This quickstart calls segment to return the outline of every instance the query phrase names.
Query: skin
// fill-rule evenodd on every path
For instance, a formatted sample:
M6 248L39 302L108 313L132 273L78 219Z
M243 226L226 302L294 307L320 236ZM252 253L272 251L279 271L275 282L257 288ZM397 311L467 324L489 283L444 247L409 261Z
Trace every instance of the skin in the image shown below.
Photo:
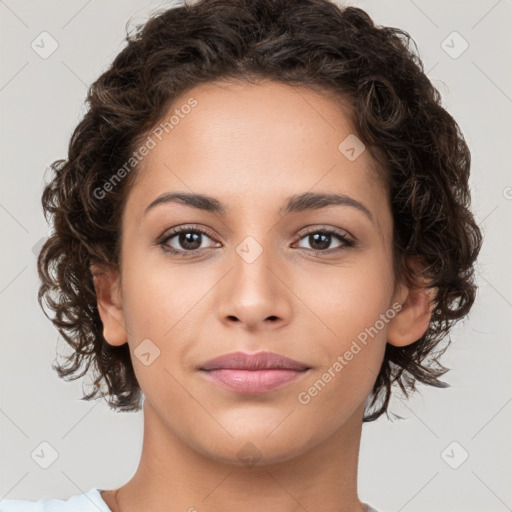
M145 425L141 462L133 478L119 489L116 502L111 489L101 495L113 512L151 510L216 512L276 510L286 512L321 510L327 512L364 511L357 494L358 457L365 400L371 391L383 359L386 342L402 347L419 339L429 326L431 297L425 287L410 288L398 282L392 268L392 219L388 194L373 169L374 164L368 150L351 162L338 149L338 144L355 131L339 103L313 90L272 82L252 84L234 82L200 85L176 100L170 113L193 96L199 104L145 156L128 197L122 221L122 271L107 267L92 266L105 339L112 345L129 344L137 378L145 396L143 412ZM275 391L245 396L219 387L206 379L197 369L209 359L238 350L247 352L272 351L305 363L312 368L297 380ZM377 321L396 302L403 307L307 405L298 402L298 393L308 390L351 345L358 335ZM344 193L365 205L373 219L354 207L343 205L281 215L280 210L289 196L306 192ZM201 248L185 258L165 252L157 241L172 228L188 224L209 229L213 236L200 235ZM161 193L177 191L208 194L224 204L229 212L224 215L203 211L178 203L161 204L144 214L145 208ZM133 353L143 339L151 339L161 354L147 367ZM248 235L255 239L263 252L250 264L235 250ZM333 228L357 243L336 252L344 244L334 234L321 246L306 235L325 231ZM237 454L248 443L257 463L250 466ZM177 235L166 244L186 253Z

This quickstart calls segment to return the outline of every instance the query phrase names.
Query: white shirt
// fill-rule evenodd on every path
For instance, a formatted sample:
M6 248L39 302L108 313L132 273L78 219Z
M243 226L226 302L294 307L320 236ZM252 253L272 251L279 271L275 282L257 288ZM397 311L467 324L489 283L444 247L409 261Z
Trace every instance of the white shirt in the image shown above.
M112 512L111 510L103 500L100 493L103 489L94 488L83 494L76 494L65 500L50 498L41 499L37 501L25 500L14 500L6 499L0 500L0 512Z
M36 501L26 500L4 499L0 500L0 512L112 512L111 510L103 500L100 493L104 489L93 488L86 493L74 495L65 500L50 498L46 498ZM367 507L367 512L379 512L366 503L362 503Z

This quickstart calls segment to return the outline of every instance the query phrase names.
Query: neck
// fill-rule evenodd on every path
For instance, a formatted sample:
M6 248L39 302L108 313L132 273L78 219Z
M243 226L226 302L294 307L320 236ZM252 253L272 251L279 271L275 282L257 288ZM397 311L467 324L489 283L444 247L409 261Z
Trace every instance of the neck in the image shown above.
M213 459L191 448L166 428L147 400L144 404L144 434L142 454L138 468L131 480L121 487L116 497L105 495L105 500L114 512L133 512L137 510L198 511L208 511L239 512L241 506L245 512L259 512L263 510L278 510L282 512L302 512L306 510L321 510L327 512L364 512L365 508L357 497L357 481L358 459L364 404L362 404L342 427L328 438L307 451L293 458L270 464L241 465Z

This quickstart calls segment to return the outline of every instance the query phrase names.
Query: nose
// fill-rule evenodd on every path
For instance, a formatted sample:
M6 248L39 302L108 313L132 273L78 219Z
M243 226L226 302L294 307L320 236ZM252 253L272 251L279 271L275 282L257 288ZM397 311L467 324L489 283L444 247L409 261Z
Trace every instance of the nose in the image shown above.
M233 257L230 261L232 268L219 288L218 307L219 320L229 327L236 324L248 331L263 330L275 330L283 327L289 323L293 314L292 305L293 292L290 288L288 272L278 254L272 254L272 249L255 246L253 241L254 246L249 243L249 249L244 254L243 247L239 247L239 251L234 251ZM250 252L256 250L261 253L254 259L255 253L250 258Z

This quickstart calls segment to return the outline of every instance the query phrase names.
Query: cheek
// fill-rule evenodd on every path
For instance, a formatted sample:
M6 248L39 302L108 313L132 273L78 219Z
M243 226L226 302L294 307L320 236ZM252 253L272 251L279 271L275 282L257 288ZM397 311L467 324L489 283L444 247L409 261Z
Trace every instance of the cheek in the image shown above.
M200 272L191 265L177 265L171 268L169 264L154 261L149 265L139 265L140 271L129 273L123 277L123 306L134 370L141 386L148 398L165 390L165 400L170 403L174 400L182 400L188 398L182 396L180 386L172 379L171 375L181 380L180 375L190 366L191 354L200 339L205 337L201 331L206 316L216 308L208 292L212 290L218 280L218 276L206 271ZM153 353L157 355L152 363L146 366L138 356L147 347L153 358ZM133 265L126 261L126 268L138 268Z
M183 354L187 349L188 338L186 333L190 333L190 324L193 320L194 305L203 293L196 282L182 278L182 273L169 271L161 266L153 264L139 267L141 271L129 273L123 277L123 305L134 372L147 400L152 404L161 403L162 408L172 410L173 404L186 402L187 394L179 384ZM126 268L138 268L126 260ZM148 357L144 360L143 353L149 353Z
M123 278L123 302L126 320L131 335L149 337L154 336L158 339L164 340L180 327L179 323L181 319L188 317L195 305L208 290L206 281L198 278L197 273L192 272L192 266L176 266L172 270L162 257L152 261L146 257L151 262L144 265L130 266L130 262L126 261L126 268L138 268L137 272L129 271Z
M385 259L375 257L372 261L331 268L329 272L317 275L314 283L308 279L304 281L305 296L309 297L308 306L315 314L311 321L316 323L322 328L317 330L314 350L322 364L312 383L311 394L307 390L303 401L313 400L318 407L329 407L334 402L347 407L345 414L363 401L371 390L380 368L385 351L389 321L395 316L395 312L390 306L393 289L392 275L388 263Z
M394 310L388 309L389 289L381 283L375 283L366 290L361 288L356 273L352 272L351 277L339 282L340 288L336 290L336 283L331 283L332 292L321 299L321 306L316 303L318 315L328 327L315 340L314 351L320 364L297 398L300 407L304 407L309 418L323 418L322 422L325 436L333 432L363 404L371 391L383 360L387 339L388 322L393 318Z
M326 333L330 333L330 339L335 341L335 336L340 344L357 336L361 332L373 325L388 308L393 291L393 281L389 263L384 258L371 258L365 255L363 260L356 257L338 266L326 266L321 272L317 271L314 276L305 274L299 287L303 290L302 295L307 298L306 303L326 329Z

